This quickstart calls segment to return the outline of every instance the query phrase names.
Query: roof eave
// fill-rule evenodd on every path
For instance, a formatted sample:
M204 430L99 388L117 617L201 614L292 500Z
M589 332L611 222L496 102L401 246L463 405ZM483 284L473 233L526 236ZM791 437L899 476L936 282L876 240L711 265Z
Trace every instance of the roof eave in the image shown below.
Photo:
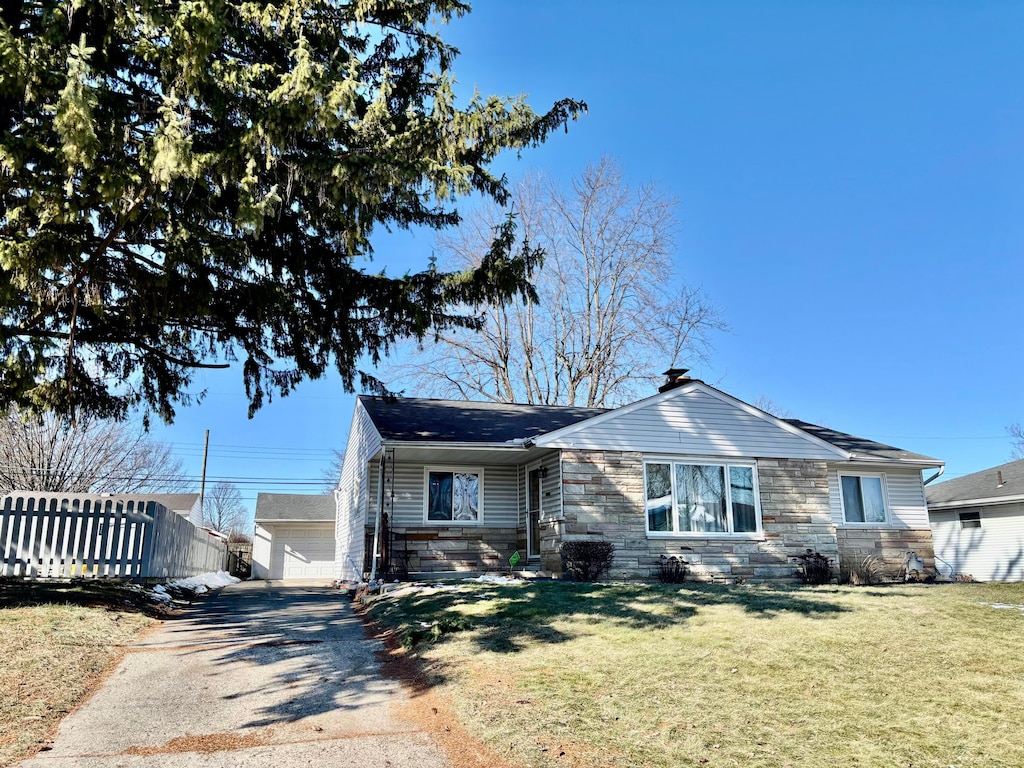
M924 468L939 468L945 466L945 462L937 459L903 459L883 457L876 457L851 454L848 461L852 463L879 464L892 464Z
M1024 502L1024 494L1019 494L1012 496L980 498L947 501L939 502L927 501L928 510L933 510L954 509L960 507L991 506L1005 505Z
M256 518L254 521L255 524L292 523L333 523L337 521L333 518L319 518L315 519L305 518Z
M481 442L400 440L386 439L381 442L382 447L394 448L398 447L439 449L482 450L507 450L524 451L528 449L525 439L512 442Z

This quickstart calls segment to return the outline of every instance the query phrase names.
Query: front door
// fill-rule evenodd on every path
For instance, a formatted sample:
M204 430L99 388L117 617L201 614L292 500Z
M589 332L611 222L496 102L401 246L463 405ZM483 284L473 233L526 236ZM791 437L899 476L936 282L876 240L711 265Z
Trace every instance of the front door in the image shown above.
M542 470L539 466L528 471L527 484L527 497L528 501L527 520L527 553L529 558L540 558L540 527Z

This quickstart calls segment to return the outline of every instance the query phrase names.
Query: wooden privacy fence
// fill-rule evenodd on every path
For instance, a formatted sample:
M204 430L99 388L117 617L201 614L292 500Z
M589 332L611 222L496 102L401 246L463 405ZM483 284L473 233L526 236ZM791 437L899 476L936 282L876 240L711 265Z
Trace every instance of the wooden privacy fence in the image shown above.
M224 569L226 562L226 543L154 501L114 500L97 495L26 493L5 496L0 509L0 544L3 548L0 576L31 578L115 577L132 578L181 578Z

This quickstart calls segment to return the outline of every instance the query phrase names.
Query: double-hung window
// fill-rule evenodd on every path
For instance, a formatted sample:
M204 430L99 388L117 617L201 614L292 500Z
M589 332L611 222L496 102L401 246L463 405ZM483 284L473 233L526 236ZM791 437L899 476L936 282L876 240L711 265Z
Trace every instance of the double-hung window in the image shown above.
M761 528L755 466L751 465L731 464L701 464L671 461L652 460L645 463L645 499L647 532L653 534L672 535L727 534L755 534Z
M839 475L840 481L844 521L848 524L886 524L888 519L885 502L885 493L883 479L880 475Z
M447 522L472 524L481 522L482 508L482 470L472 470L429 468L426 471L426 486L425 495L426 503L425 518L427 522L434 523Z

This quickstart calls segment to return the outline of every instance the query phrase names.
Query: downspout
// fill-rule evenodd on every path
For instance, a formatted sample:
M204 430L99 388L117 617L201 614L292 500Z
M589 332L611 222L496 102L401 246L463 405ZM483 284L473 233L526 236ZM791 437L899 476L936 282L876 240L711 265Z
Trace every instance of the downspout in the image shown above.
M941 465L938 469L934 475L923 481L923 485L927 485L938 478L944 473L945 465Z
M375 580L379 554L384 490L384 478L385 460L386 452L382 450L381 457L379 461L378 478L378 495L375 520L372 559L370 577L371 582Z

